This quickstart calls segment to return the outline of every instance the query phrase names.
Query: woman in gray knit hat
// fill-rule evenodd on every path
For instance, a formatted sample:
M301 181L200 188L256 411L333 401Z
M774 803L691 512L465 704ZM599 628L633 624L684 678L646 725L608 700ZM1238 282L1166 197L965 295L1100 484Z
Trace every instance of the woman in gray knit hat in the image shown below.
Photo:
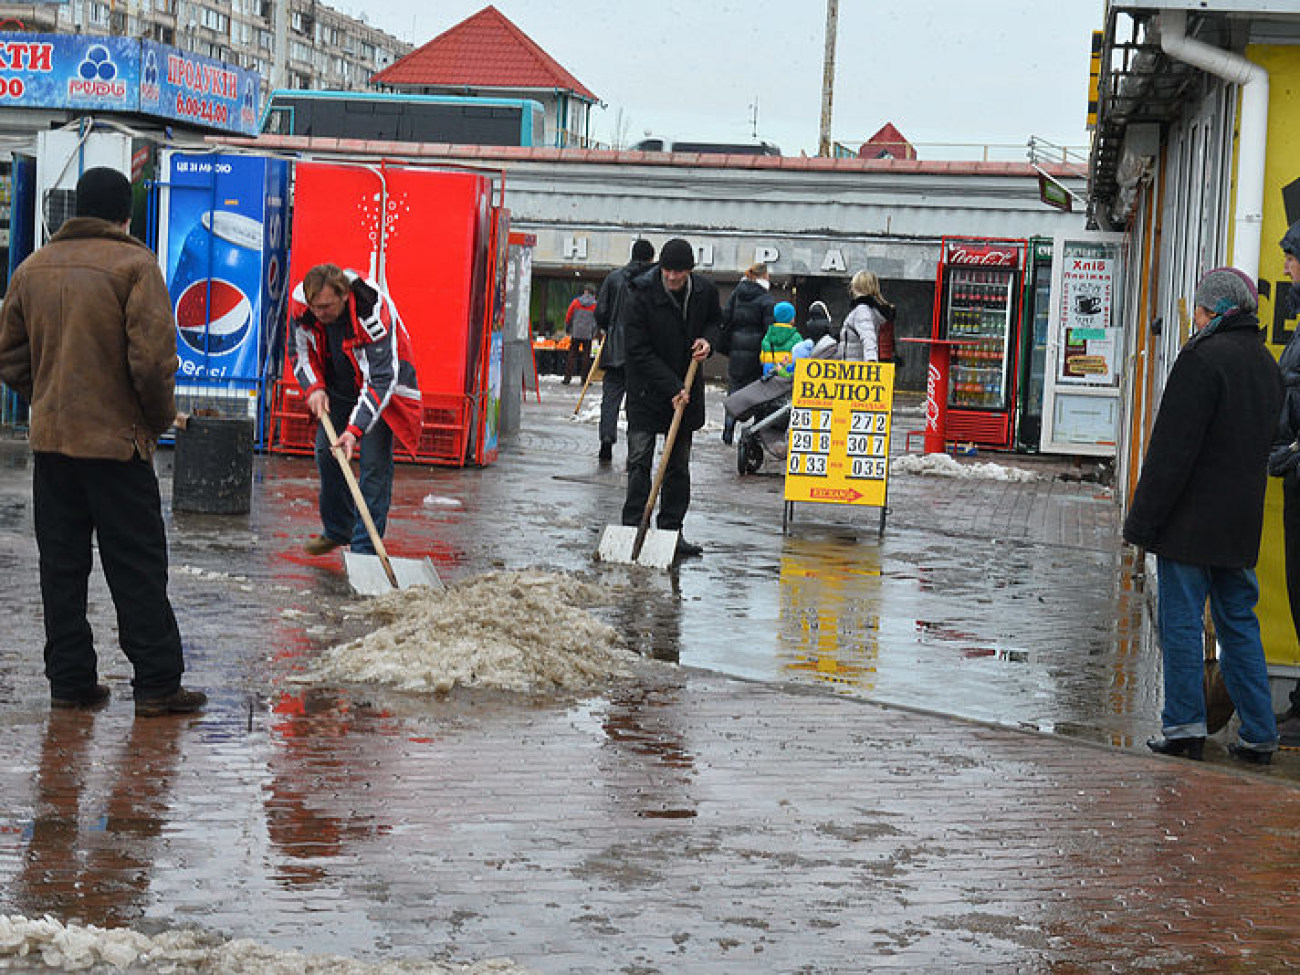
M1236 268L1219 268L1205 274L1196 288L1194 318L1198 330L1179 353L1166 382L1138 483L1123 527L1124 540L1157 555L1158 630L1164 668L1163 737L1148 740L1148 748L1160 754L1201 759L1208 730L1204 689L1204 608L1208 597L1222 651L1219 666L1241 721L1239 740L1228 751L1240 761L1267 765L1278 742L1268 676L1255 609L1259 593L1254 571L1261 534L1269 449L1283 395L1280 371L1265 346L1256 316L1257 296L1253 282Z

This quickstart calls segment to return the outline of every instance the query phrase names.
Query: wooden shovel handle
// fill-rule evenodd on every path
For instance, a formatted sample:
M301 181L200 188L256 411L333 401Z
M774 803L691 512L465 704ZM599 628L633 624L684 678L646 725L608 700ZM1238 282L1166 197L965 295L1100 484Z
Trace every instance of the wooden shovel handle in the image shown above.
M670 457L682 420L686 403L682 402L675 407L672 421L665 440L662 456L641 521L642 535L649 524L657 498L665 476ZM692 358L684 383L684 388L689 392L691 391L698 366L699 360Z
M597 347L596 355L593 358L592 363L581 391L579 399L575 407L573 415L577 416L588 388L599 366L605 342L601 342Z
M326 407L318 417L330 441L331 451L339 463L359 513L362 518L372 543L390 582L396 590L400 587L385 548L373 521L355 476L352 471L349 463L340 449L334 446L338 438Z

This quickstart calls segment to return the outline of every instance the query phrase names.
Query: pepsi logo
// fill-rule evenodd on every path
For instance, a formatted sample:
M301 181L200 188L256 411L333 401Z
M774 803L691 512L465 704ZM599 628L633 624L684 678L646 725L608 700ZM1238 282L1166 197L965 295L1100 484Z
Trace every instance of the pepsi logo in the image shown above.
M179 334L184 342L196 352L218 355L228 353L238 348L248 336L253 322L252 302L236 285L219 279L201 279L191 283L181 294L177 301L175 311ZM209 315L209 287L210 285L211 311Z

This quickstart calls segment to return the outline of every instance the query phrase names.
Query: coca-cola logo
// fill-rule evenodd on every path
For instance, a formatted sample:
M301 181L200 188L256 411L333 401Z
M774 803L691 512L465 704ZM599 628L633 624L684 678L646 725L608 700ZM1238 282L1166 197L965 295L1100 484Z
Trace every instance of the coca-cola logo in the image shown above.
M975 249L959 247L951 251L949 257L949 262L956 264L973 264L985 266L998 266L1013 267L1017 265L1017 252L1013 249L994 248L982 249Z
M927 431L938 432L939 394L938 388L941 377L937 367L932 363L928 365L927 376L927 397L925 407Z

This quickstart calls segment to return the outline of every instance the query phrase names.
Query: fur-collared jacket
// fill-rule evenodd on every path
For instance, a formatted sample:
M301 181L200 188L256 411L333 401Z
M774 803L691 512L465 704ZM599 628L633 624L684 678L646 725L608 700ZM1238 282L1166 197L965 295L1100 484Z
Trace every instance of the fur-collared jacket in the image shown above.
M0 312L0 378L32 403L30 441L33 451L56 453L75 458L124 461L153 456L158 439L175 421L174 379L178 366L176 329L169 295L155 254L116 224L90 216L67 219L50 241L22 263L12 278Z

